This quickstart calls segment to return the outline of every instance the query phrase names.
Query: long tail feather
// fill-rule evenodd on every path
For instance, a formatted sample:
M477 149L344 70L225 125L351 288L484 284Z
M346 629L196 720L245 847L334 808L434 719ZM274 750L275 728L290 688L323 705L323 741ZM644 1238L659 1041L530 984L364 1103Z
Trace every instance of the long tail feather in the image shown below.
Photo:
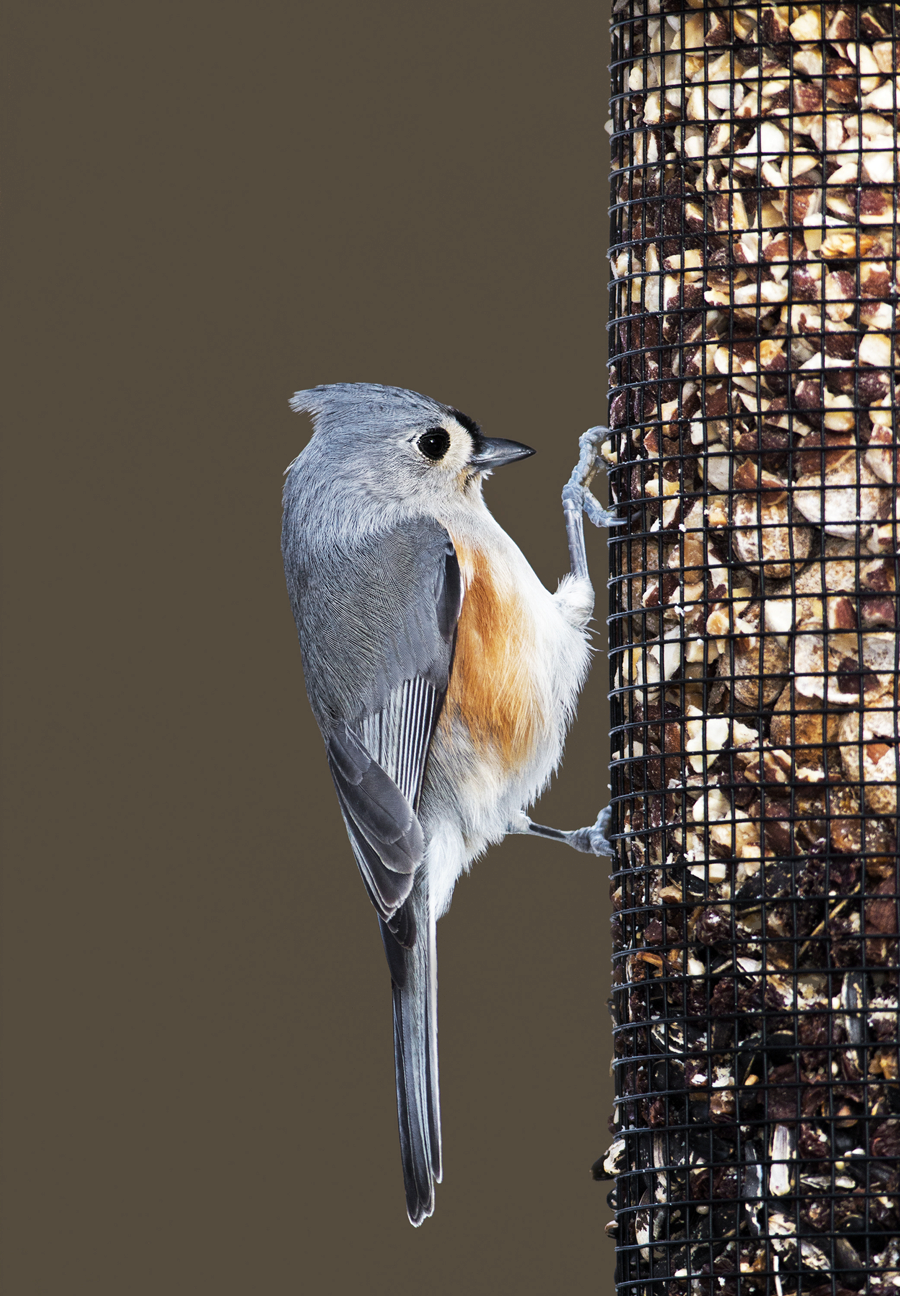
M437 1042L436 959L435 922L424 877L418 875L414 891L405 904L412 906L417 933L412 949L403 949L382 922L382 933L392 973L394 1044L399 1130L408 1215L412 1224L418 1227L434 1210L434 1184L442 1178Z

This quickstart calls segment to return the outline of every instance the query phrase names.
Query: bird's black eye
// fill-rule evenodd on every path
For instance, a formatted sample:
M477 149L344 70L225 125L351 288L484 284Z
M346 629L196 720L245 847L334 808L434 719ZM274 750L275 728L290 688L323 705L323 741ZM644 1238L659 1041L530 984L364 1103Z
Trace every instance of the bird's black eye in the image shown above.
M437 461L443 458L450 446L450 435L443 427L429 428L418 440L417 444L422 453L432 460Z

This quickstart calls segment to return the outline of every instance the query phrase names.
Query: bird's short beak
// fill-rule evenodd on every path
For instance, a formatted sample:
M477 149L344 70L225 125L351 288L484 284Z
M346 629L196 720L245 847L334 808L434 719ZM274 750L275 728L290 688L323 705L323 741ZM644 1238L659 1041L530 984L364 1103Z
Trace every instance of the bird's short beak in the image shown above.
M534 449L523 444L504 439L480 437L476 452L469 461L469 465L479 470L489 470L531 455L535 453Z

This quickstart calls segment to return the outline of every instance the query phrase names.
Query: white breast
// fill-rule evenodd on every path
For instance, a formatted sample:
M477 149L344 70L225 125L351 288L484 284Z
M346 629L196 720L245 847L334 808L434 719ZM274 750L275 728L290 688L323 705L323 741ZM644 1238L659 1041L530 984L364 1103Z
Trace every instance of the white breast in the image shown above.
M590 661L585 628L594 599L588 582L566 578L554 596L542 584L522 553L485 509L471 517L445 521L458 552L465 588L450 686L441 722L433 740L419 812L429 844L427 868L438 915L447 907L457 876L490 844L503 838L510 820L542 791L560 761L565 736Z

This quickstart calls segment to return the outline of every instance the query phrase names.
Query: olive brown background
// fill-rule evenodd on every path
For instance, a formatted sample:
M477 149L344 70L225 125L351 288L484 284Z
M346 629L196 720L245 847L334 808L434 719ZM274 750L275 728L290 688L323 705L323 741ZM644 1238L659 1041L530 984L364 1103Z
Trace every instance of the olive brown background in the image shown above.
M607 861L513 838L478 862L439 929L445 1170L434 1217L416 1232L405 1221L393 1093L389 984L374 918L357 876L306 697L279 557L281 475L310 433L286 403L293 390L323 382L367 380L409 386L461 407L493 434L530 442L539 453L488 482L487 502L551 588L568 565L559 496L584 428L605 418L608 5L520 0L344 0L126 3L12 3L3 36L7 455L4 485L2 1008L2 1283L7 1296L294 1292L562 1293L612 1290L613 1246L602 1230L611 1213L588 1168L608 1142L609 1080ZM599 592L596 662L560 777L540 807L543 821L570 828L592 820L606 799L605 533L587 536Z

